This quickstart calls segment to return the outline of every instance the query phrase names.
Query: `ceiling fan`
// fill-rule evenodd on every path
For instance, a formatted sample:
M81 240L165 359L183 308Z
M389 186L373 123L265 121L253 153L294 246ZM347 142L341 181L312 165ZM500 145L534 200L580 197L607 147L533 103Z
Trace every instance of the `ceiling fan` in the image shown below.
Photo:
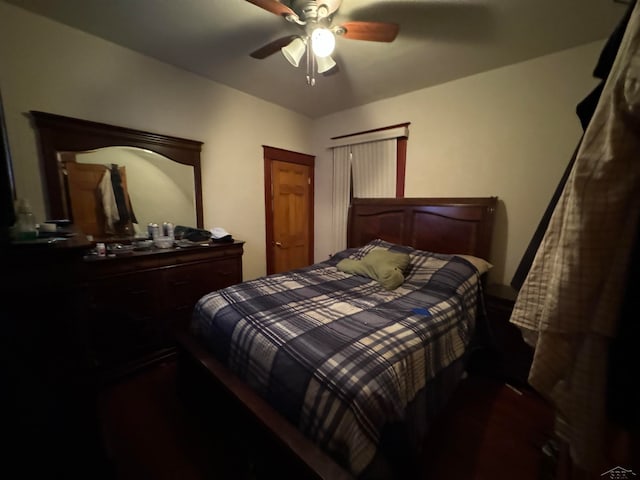
M398 34L399 26L394 23L365 21L348 21L338 25L331 26L333 17L343 0L246 0L258 7L282 17L287 21L298 25L302 31L297 35L288 35L277 39L252 52L250 56L257 59L263 59L280 50L292 66L298 67L301 59L306 55L306 79L308 85L315 85L315 72L327 75L337 72L337 64L331 57L335 44L335 36L341 36L348 39L382 42L392 42Z

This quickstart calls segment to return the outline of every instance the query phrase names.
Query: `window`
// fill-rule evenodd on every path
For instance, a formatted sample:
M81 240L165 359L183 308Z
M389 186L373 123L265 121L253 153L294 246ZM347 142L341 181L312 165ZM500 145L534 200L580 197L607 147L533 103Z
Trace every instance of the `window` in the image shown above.
M348 209L351 198L393 197L404 198L404 187L406 159L406 150L408 135L408 123L400 125L332 138L333 160L332 224L333 236L333 253L346 248L346 233Z

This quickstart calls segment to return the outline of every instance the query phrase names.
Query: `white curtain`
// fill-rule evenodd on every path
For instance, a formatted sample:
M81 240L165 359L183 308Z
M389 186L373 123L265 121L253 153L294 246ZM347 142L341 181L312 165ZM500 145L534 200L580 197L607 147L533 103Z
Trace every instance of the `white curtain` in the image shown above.
M347 145L333 148L333 178L332 207L333 216L332 220L333 246L333 253L346 249L347 229L347 218L350 199L350 176L351 164L350 159L351 151L351 147Z
M396 197L397 161L397 138L408 136L408 129L406 124L395 128L386 129L379 131L341 137L332 140L330 147L333 151L332 234L333 254L346 248L347 236L347 223L348 211L351 195L361 198L382 197ZM350 191L353 183L353 192Z
M395 197L396 191L397 158L396 154L397 148L397 139L388 139L372 142L355 144L351 148L352 160L353 196L357 198L375 198Z

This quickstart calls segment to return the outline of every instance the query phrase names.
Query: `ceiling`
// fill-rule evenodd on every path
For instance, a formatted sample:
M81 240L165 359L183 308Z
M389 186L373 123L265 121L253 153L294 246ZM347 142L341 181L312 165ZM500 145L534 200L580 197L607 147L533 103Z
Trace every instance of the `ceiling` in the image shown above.
M391 43L363 41L337 37L335 57L340 71L330 76L318 75L315 87L306 85L304 64L296 69L278 52L261 60L250 57L250 53L280 37L301 32L296 25L245 0L4 0L11 3L168 63L313 118L474 74L608 37L627 8L620 0L345 0L332 18L334 26L348 20L394 22L401 26L397 38Z

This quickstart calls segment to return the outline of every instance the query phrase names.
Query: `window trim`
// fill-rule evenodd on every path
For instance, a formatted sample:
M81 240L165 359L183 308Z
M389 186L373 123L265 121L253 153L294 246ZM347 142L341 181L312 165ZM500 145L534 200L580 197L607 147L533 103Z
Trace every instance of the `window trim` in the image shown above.
M408 143L409 128L410 122L398 124L332 137L330 138L331 142L329 148L386 139L396 138L396 148L396 198L404 198L406 173L406 158Z

